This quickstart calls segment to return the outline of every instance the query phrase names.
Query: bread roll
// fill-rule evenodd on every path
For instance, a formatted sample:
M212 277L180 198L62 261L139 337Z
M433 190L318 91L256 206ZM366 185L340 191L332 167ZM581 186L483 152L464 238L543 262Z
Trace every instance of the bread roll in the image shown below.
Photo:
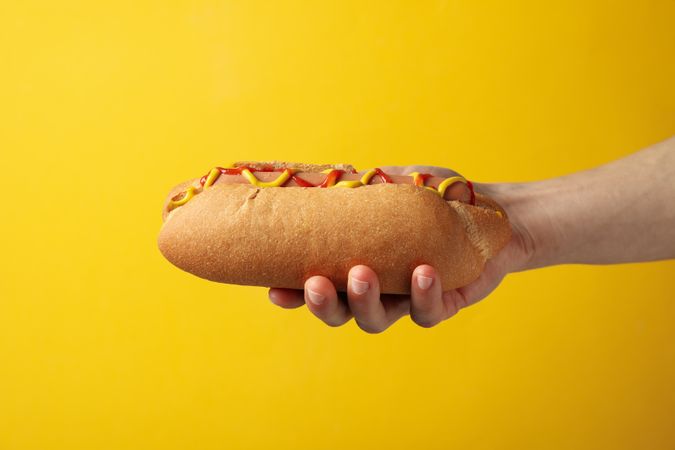
M223 283L302 289L306 278L320 274L331 279L339 291L346 291L349 268L358 264L367 265L378 274L382 293L409 294L412 272L419 264L430 264L439 272L443 291L463 286L479 277L487 259L492 257L510 240L511 230L505 211L495 202L476 192L475 206L454 200L447 201L433 191L409 184L371 184L352 189L347 188L279 187L261 188L248 184L217 183L201 192L185 204L170 211L165 204L164 221L158 239L160 252L176 266L199 277ZM169 200L188 186L197 185L195 180L173 188Z

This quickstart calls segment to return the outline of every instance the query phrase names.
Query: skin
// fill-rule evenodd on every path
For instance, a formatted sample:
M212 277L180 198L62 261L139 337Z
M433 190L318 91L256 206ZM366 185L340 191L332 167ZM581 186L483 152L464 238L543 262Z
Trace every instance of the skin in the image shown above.
M360 328L369 333L381 333L403 316L409 315L414 322L423 327L434 326L489 295L509 273L560 264L606 264L651 261L675 258L675 143L674 137L626 157L595 168L556 178L526 183L474 184L476 191L492 197L507 211L512 227L512 239L502 251L487 262L479 278L470 284L457 289L442 292L435 269L427 265L418 266L412 275L410 296L380 294L377 274L366 266L361 265L350 268L347 293L337 293L329 278L317 276L306 279L304 290L270 288L269 293L270 301L283 308L295 308L305 305L318 318L330 326L341 326L353 318ZM448 169L428 166L381 167L387 173L402 175L415 171L446 177L458 174Z

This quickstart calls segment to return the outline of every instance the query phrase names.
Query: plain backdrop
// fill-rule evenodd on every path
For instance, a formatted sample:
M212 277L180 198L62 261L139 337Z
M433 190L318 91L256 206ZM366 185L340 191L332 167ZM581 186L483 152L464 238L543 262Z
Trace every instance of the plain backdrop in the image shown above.
M512 275L487 300L433 329L419 329L406 318L381 335L366 335L353 324L329 329L303 308L289 312L270 305L264 288L235 287L206 282L172 267L155 249L163 199L172 185L239 159L353 163L357 168L417 163L447 166L479 182L538 180L592 167L619 158L675 133L675 4L671 1L305 1L26 1L0 5L0 387L0 448L4 450L267 449L598 449L672 449L675 445L675 326L674 261L599 267L562 266Z

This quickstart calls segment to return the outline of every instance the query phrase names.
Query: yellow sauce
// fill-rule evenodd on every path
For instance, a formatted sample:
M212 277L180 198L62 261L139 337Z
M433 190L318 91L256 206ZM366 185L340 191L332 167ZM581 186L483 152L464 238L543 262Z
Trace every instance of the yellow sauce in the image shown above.
M265 182L261 181L247 168L241 170L241 174L250 184L260 188L279 187L286 183L293 174L295 170L289 168L283 169L277 178L271 181ZM424 185L424 180L419 172L414 172L408 175L412 177L415 185L431 190L444 197L446 189L456 182L460 182L467 184L466 179L460 176L455 176L444 179L439 185L437 189L430 187ZM355 188L368 185L377 172L376 170L372 169L362 175L361 180L348 180L336 182L335 179L329 181L326 187ZM187 189L179 199L169 201L168 207L169 211L190 201L195 195L199 193L199 188L192 186ZM206 177L203 188L206 189L212 186L221 174L220 168L213 168ZM329 175L333 169L329 169L321 172ZM501 213L497 211L498 214L501 218Z
M181 206L187 203L197 193L197 189L191 186L185 191L180 199L176 200L171 200L169 203L169 210L170 210L176 207Z
M467 185L466 179L460 176L455 176L444 179L439 185L437 189L432 187L428 187L424 185L424 180L419 172L413 172L408 175L413 177L414 184L418 186L423 187L430 190L438 193L443 198L447 189L447 188L456 182L461 182Z
M253 185L257 187L265 188L272 187L279 187L283 185L290 177L292 173L291 169L284 169L281 173L275 180L268 182L261 182L249 169L244 169L241 174Z
M342 181L329 183L327 187L337 187L354 188L363 186L368 185L377 172L373 169L371 169L362 176L360 180L348 180ZM327 170L321 172L325 174L330 174L333 169L329 169Z

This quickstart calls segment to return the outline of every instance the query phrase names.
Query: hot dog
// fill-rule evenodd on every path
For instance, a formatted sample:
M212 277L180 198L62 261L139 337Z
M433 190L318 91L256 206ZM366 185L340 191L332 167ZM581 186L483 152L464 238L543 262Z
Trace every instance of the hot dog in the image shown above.
M302 289L305 279L313 275L324 275L331 279L338 290L346 290L348 270L355 264L369 265L379 276L381 293L409 294L412 271L419 264L430 264L438 270L444 291L470 283L478 277L487 259L493 257L510 239L511 231L506 212L496 202L474 191L472 183L461 176L441 178L425 174L391 175L377 168L359 173L350 165L319 165L273 162L238 162L229 167L216 167L200 178L178 185L169 193L163 209L164 221L158 239L159 249L168 260L178 267L203 278L226 283Z

